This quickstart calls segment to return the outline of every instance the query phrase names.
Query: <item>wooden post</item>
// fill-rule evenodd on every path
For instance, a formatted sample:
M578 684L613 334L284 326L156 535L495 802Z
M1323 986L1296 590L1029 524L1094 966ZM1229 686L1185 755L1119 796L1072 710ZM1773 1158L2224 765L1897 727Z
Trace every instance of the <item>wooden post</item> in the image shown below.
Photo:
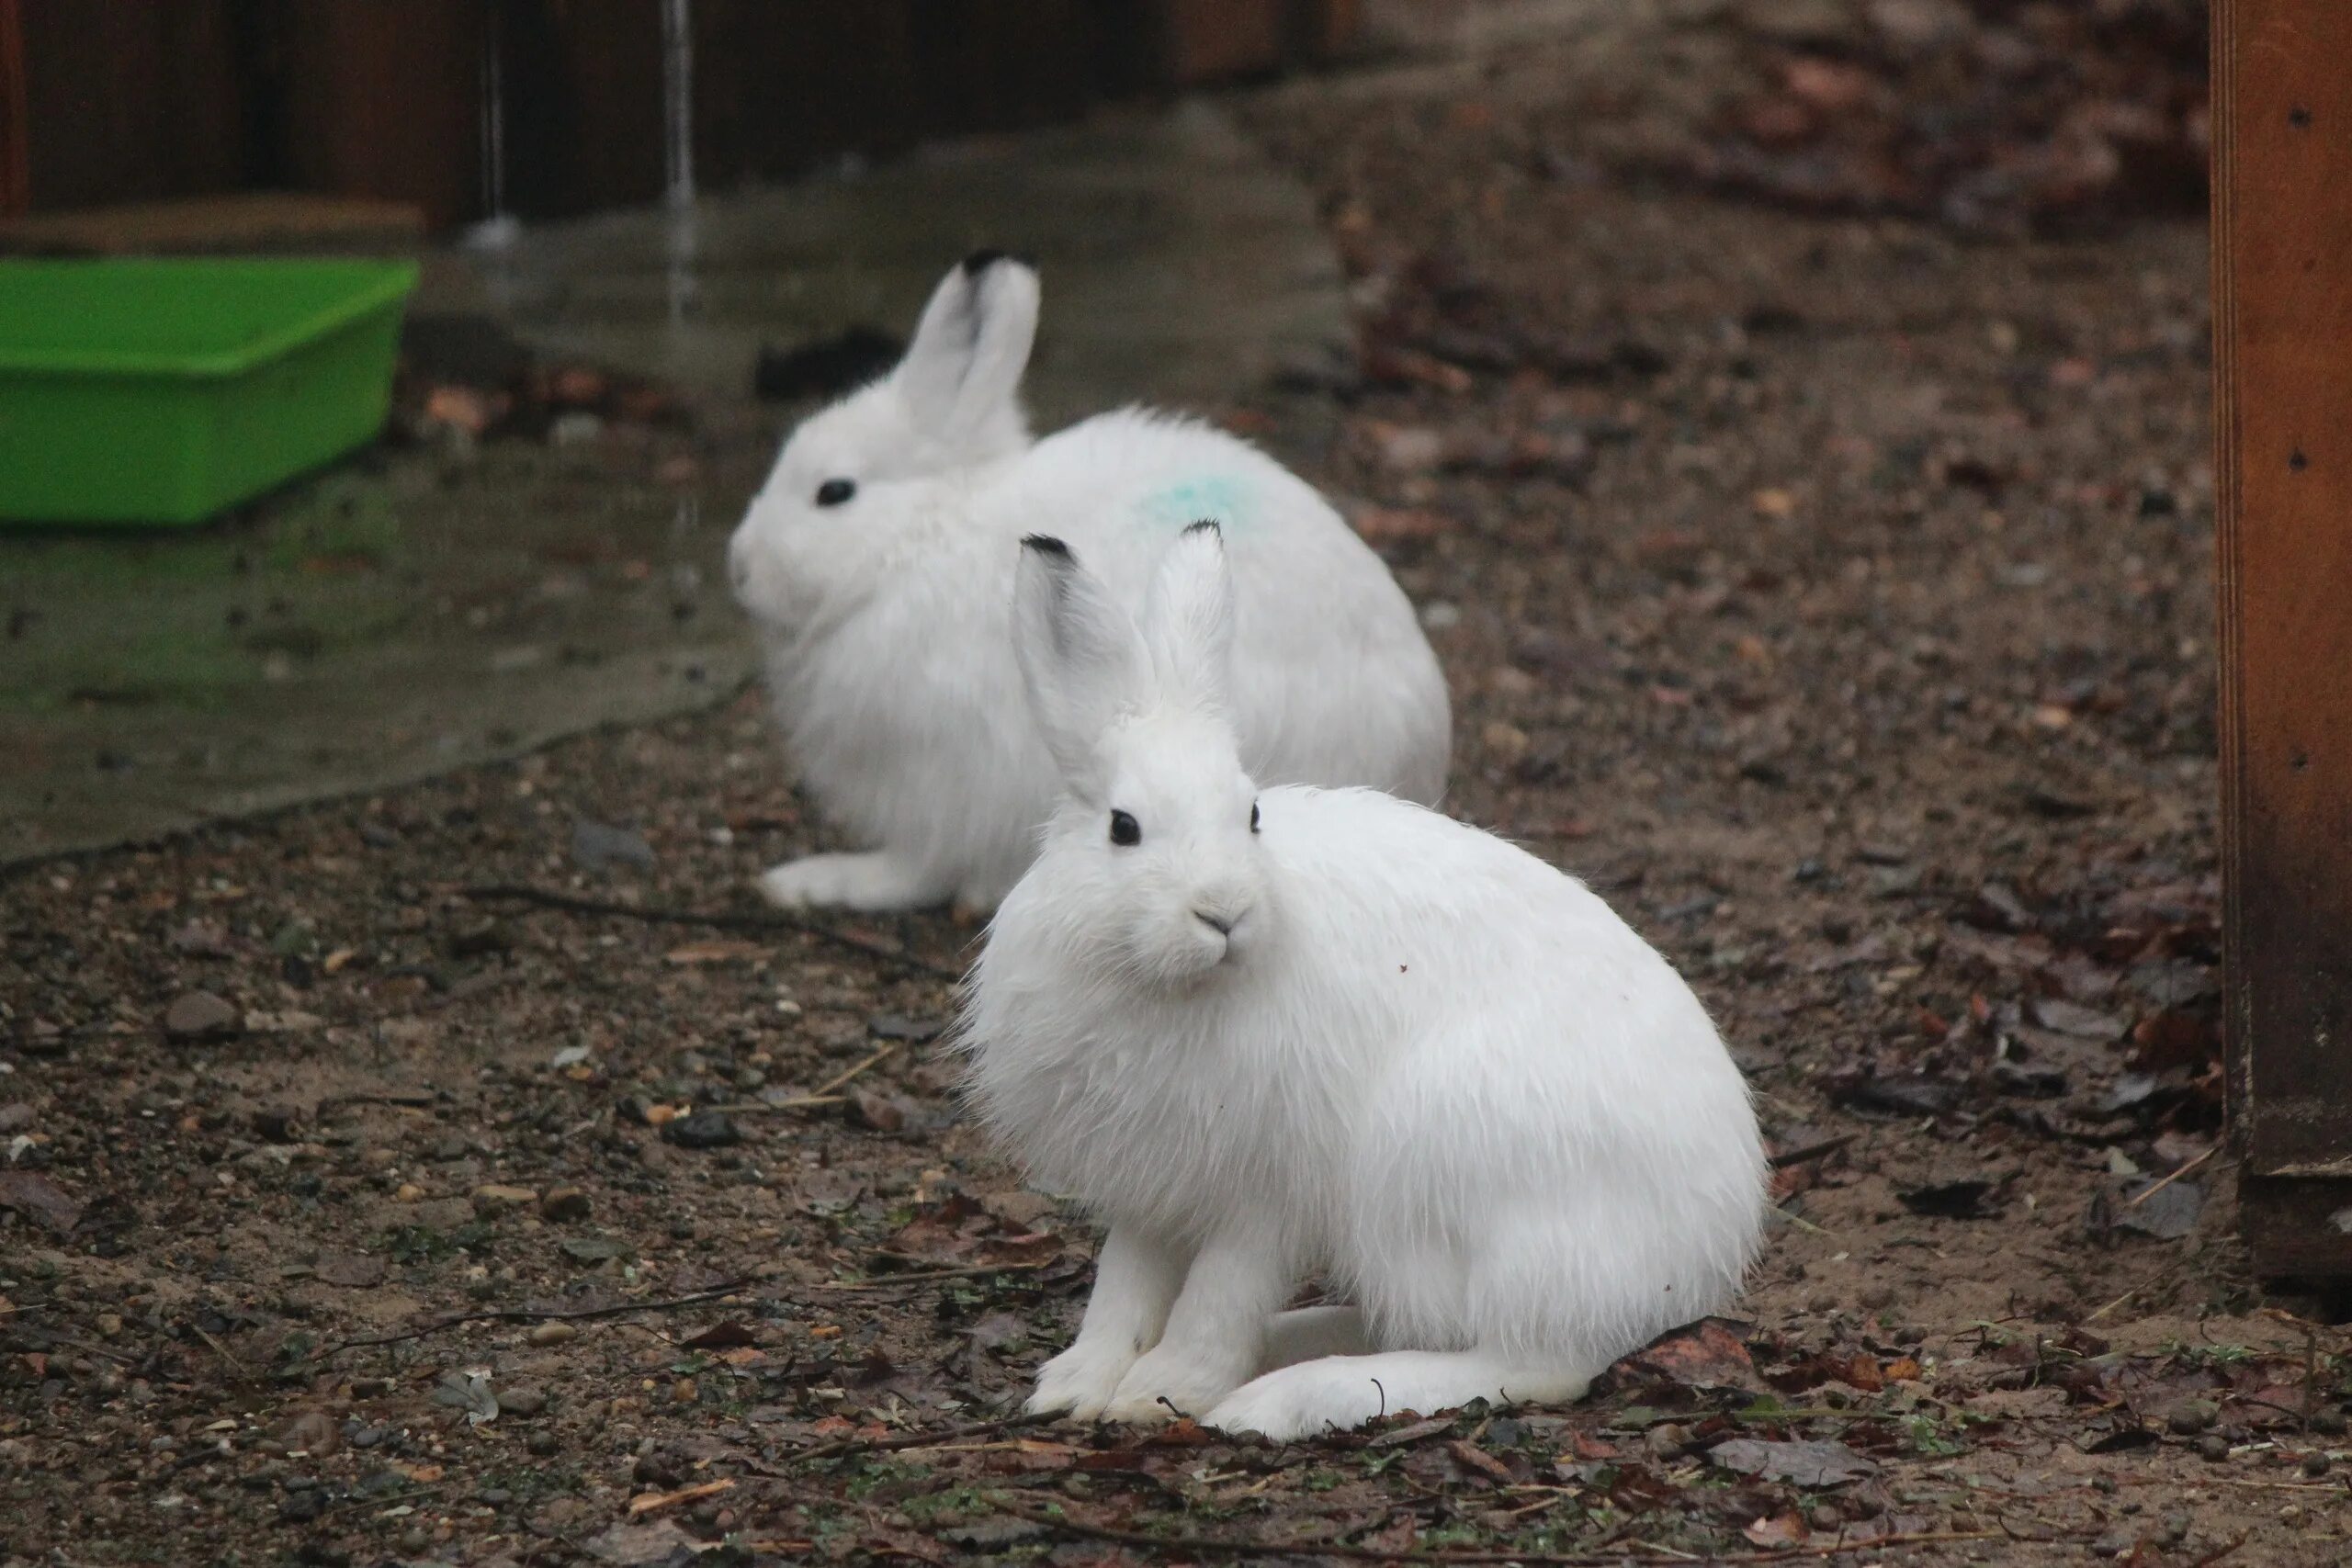
M2243 1159L2242 1215L2258 1274L2352 1280L2352 6L2340 0L2218 0L2213 12L2213 252L2226 1005L2232 1134Z
M27 95L21 18L17 0L0 0L0 218L24 213L29 204L29 112Z

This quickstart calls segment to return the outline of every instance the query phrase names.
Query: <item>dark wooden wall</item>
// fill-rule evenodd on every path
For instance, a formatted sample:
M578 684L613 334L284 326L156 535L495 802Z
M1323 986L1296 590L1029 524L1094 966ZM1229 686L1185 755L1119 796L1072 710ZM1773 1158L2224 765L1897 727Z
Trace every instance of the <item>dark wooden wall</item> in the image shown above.
M2227 1022L2233 1134L2242 1157L2241 1208L2257 1269L2267 1274L2352 1278L2352 6L2338 0L2221 0L2215 10L2214 311L2216 347Z
M484 215L481 89L493 51L503 77L507 207L529 218L650 199L663 184L664 121L659 0L177 0L157 5L0 0L0 135L6 135L12 64L25 85L22 133L8 150L28 175L13 197L0 156L0 207L49 210L249 188L285 188L413 201L438 226ZM1326 56L1346 36L1352 0L693 0L696 180L707 188L791 176L842 152L888 153L928 138L1067 120L1108 99L1272 71Z

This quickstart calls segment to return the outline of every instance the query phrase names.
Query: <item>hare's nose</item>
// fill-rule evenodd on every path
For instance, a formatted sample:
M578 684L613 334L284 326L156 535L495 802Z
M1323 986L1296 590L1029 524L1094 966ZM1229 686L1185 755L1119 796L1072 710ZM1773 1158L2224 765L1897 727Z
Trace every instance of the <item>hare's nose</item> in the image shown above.
M1221 935L1229 936L1239 917L1196 908L1193 912L1196 919Z

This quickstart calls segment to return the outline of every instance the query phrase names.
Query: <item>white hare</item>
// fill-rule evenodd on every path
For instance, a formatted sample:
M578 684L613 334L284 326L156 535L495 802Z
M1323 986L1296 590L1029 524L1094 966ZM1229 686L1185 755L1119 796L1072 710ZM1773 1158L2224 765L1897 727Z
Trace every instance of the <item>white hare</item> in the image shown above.
M1583 885L1498 838L1377 791L1257 786L1243 766L1227 714L1233 590L1216 530L1191 530L1168 552L1139 624L1058 540L1029 539L1016 579L1016 639L1032 704L1066 788L1035 863L1001 905L972 976L960 1036L976 1110L1043 1189L1076 1197L1109 1228L1076 1343L1046 1365L1030 1408L1141 1422L1181 1411L1216 1427L1288 1439L1408 1409L1427 1413L1469 1402L1572 1400L1622 1353L1727 1303L1759 1243L1767 1169L1747 1087L1700 1003L1671 966ZM1282 1311L1310 1276L1352 1305Z
M770 870L761 886L775 903L886 909L947 901L991 908L1027 866L1057 788L1054 766L1025 714L1007 626L1013 569L1023 534L1052 530L1072 541L1125 602L1139 608L1154 561L1185 525L1210 518L1227 529L1238 581L1236 635L1246 671L1231 689L1232 713L1252 769L1268 781L1375 785L1434 804L1442 794L1451 741L1445 682L1408 602L1381 561L1312 488L1248 444L1195 422L1133 409L1103 415L1033 442L1017 397L1039 310L1037 276L1022 261L982 253L952 270L932 297L903 361L889 374L797 427L729 546L733 587L761 631L773 700L804 783L829 818L868 852L813 855Z

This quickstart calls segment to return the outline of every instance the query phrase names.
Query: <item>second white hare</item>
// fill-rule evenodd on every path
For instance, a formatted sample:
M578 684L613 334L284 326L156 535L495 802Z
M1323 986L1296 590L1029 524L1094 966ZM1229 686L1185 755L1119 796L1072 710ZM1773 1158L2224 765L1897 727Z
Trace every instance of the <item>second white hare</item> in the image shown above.
M1056 771L1027 719L1007 631L1012 570L1023 533L1054 530L1084 550L1113 590L1139 606L1153 563L1182 526L1210 517L1229 528L1240 585L1235 619L1249 670L1233 686L1233 716L1251 763L1272 781L1386 787L1434 804L1443 791L1452 733L1446 684L1410 604L1380 559L1310 486L1251 446L1199 422L1130 409L1089 419L1042 440L1032 440L1018 396L1040 308L1036 274L1013 257L982 253L948 273L927 305L904 360L888 376L808 419L794 433L729 546L732 581L764 641L770 692L804 784L858 852L813 855L771 869L760 886L775 903L885 909L947 901L989 908L1027 866L1056 791Z
M1216 530L1190 530L1165 554L1141 624L1056 540L1029 539L1016 580L1015 638L1035 717L1061 770L1066 794L1035 863L1001 904L971 981L962 1034L976 1108L1043 1189L1080 1199L1109 1229L1077 1341L1045 1367L1031 1408L1136 1422L1187 1413L1214 1427L1288 1439L1408 1408L1427 1413L1475 1400L1569 1400L1623 1352L1728 1302L1759 1243L1767 1171L1746 1085L1698 1000L1670 965L1581 884L1497 838L1370 789L1259 788L1243 768L1227 713L1233 589ZM1283 1312L1304 1280L1318 1276L1351 1305Z

